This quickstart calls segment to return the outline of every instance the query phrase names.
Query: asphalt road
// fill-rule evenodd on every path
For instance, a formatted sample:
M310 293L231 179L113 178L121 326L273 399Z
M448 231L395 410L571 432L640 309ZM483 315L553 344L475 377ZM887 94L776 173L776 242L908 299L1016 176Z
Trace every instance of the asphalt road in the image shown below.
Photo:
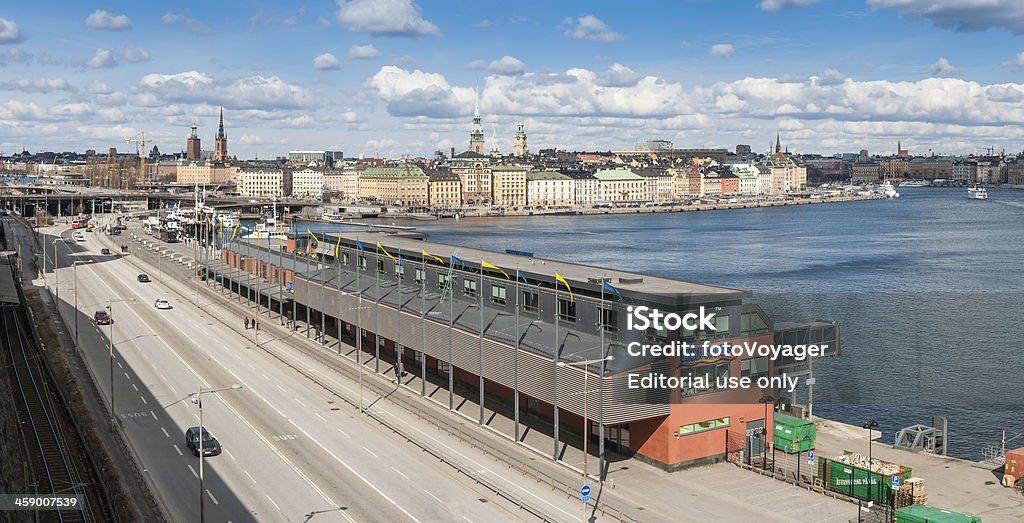
M184 429L198 424L198 407L185 397L201 388L241 385L242 389L203 395L204 426L223 444L224 453L204 460L204 502L207 521L511 521L526 516L391 433L357 415L347 405L284 369L280 363L251 347L251 340L224 326L205 311L173 294L161 282L137 283L138 270L118 256L100 256L100 233L85 233L86 242L75 242L66 230L56 245L58 250L61 312L73 336L76 298L79 345L103 395L109 397L112 375L115 418L137 450L173 521L199 521L199 460L184 447ZM111 305L113 326L95 326L92 313ZM54 246L48 238L47 282L52 288L58 278L52 273ZM170 299L173 310L157 310L153 304L158 297ZM110 358L110 335L115 346Z

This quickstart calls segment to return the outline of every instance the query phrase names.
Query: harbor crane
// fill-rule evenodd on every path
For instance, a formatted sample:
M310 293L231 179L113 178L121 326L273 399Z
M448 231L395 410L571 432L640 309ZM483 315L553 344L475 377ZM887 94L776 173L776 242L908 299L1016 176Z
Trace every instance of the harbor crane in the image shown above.
M134 143L138 144L139 150L139 185L145 183L146 145L148 143L175 141L181 141L181 138L173 137L147 138L144 131L136 135L125 138L125 143L130 144Z

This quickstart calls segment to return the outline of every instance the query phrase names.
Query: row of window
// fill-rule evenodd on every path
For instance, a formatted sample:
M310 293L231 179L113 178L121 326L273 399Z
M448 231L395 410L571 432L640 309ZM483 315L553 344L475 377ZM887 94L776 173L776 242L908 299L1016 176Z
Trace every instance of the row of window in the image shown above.
M723 417L715 419L680 426L678 435L682 436L716 429L730 426L730 417Z

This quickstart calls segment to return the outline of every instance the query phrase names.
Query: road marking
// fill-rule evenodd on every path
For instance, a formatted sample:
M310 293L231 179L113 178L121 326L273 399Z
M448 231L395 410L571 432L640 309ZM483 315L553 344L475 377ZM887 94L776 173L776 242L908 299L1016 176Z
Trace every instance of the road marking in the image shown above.
M130 380L131 379L128 373L126 371L124 374L126 378L126 379Z
M122 369L123 369L123 367L121 363L122 362L117 362L118 367Z
M300 405L303 407L307 407L307 405L303 402L297 398L295 398L295 401Z
M314 415L318 417L320 419L325 422L329 421L328 420L319 414L315 412L314 411Z
M380 457L366 447L364 446L361 448L376 458L376 457Z
M351 436L343 431L339 428L337 430L341 433L347 437L351 439Z
M225 448L224 450L226 451L229 456L230 457L234 460L237 461L236 459L230 451L229 449Z
M467 517L463 516L463 519L468 522L471 523L473 523L474 522Z
M187 466L197 479L199 476L191 464Z
M219 505L219 503L217 500L207 488L206 491L207 494L214 503L215 505Z
M131 384L133 388L136 392L139 392L139 390L137 386L133 383Z
M401 476L407 480L410 479L406 475L394 467L390 467L391 469Z
M176 444L173 444L174 449L177 451L180 456L183 456L183 454Z
M148 404L147 400L142 396L140 394L140 398L144 404Z
M154 421L158 419L157 418L154 412L151 409L150 413L154 420Z
M288 390L279 384L275 384L277 388L284 392L288 392Z
M251 475L248 471L243 469L243 471L246 475L254 484L257 483L256 481Z
M423 491L430 496L436 500L443 505L446 503L430 492L425 489Z
M170 435L165 428L161 427L161 429L167 438L170 438Z
M277 510L281 511L281 509L272 498L268 495L267 494L267 499L274 505Z

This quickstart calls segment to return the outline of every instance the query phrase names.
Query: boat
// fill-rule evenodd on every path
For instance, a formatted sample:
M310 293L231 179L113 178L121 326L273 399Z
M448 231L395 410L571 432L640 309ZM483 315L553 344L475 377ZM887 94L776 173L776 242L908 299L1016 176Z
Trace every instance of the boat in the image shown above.
M899 188L908 187L926 187L932 184L927 180L905 180L899 184Z
M967 189L969 199L978 200L988 200L988 195L986 190L983 186L977 185L970 187Z
M265 217L262 222L255 224L254 228L247 234L241 237L247 239L268 240L274 240L283 242L288 240L288 234L291 232L290 227L277 223L276 198L273 203L273 208L270 215Z
M233 228L240 223L240 214L232 212L221 212L216 215L217 216L217 220L225 229L229 229Z
M887 198L897 198L900 196L891 183L887 179L884 183L879 185L877 189L877 193Z

